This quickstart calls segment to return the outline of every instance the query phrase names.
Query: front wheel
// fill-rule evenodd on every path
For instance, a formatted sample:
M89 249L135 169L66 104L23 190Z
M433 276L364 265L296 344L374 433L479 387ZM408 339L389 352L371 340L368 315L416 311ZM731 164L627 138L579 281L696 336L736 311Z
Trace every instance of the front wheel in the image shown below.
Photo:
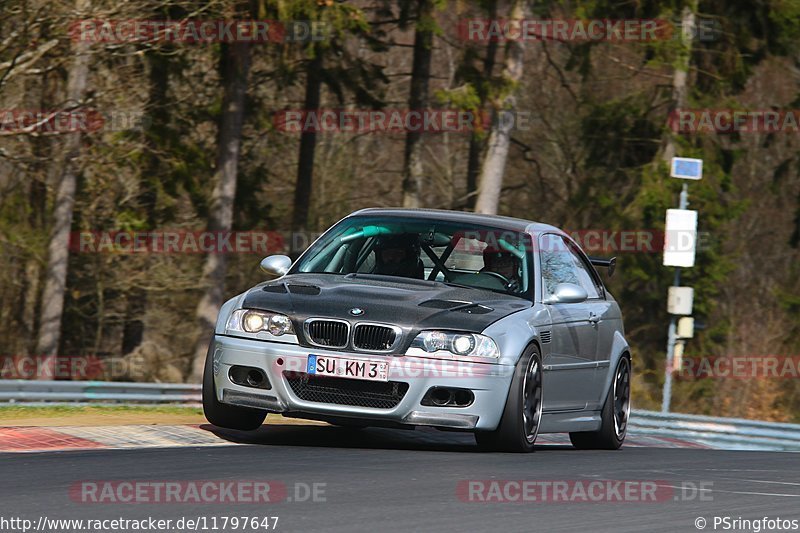
M254 430L259 428L265 420L267 413L258 409L228 405L218 401L215 388L213 366L213 340L209 347L204 368L202 394L203 411L206 418L213 425L225 428L240 430Z
M575 432L569 434L572 445L579 449L600 449L615 450L620 448L626 436L630 407L630 401L631 387L630 383L631 371L631 363L628 357L622 356L615 371L614 379L608 393L601 415L601 430L594 432Z
M493 431L480 431L475 433L476 441L481 448L490 450L516 452L530 452L534 450L534 444L538 434L541 419L542 405L542 370L541 357L536 346L530 346L523 354L517 363L502 417L497 429Z

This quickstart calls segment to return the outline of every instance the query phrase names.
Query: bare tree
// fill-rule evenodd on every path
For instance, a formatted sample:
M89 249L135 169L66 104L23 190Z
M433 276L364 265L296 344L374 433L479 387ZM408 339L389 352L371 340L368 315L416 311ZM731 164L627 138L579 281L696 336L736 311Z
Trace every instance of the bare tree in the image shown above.
M316 132L312 130L301 132L296 186L294 198L294 205L292 231L306 230L313 182L316 141ZM304 103L304 110L308 112L314 112L319 109L321 94L323 61L322 50L317 45L311 48L314 57L308 62Z
M148 156L142 167L142 171L139 181L140 190L136 201L144 211L145 220L148 228L154 229L156 222L157 187L153 180L163 172L161 159L157 155L164 130L169 120L170 114L168 91L171 63L169 53L161 48L150 49L147 57L150 69L148 80L148 102L147 107L151 125L150 130L144 134L143 143L148 149ZM121 344L123 354L129 354L143 342L145 329L144 318L147 309L148 293L143 287L136 287L131 290L126 307Z
M466 205L468 209L475 209L478 182L481 164L481 158L487 142L482 132L473 131L470 138L466 178L467 190ZM483 113L487 95L487 86L486 81L491 79L494 70L495 58L498 46L499 40L491 39L487 45L483 62L482 83L477 83L476 88L480 98L481 106L479 113ZM497 0L490 0L488 7L488 17L491 21L497 18Z
M692 6L685 6L682 12L679 56L673 72L672 85L672 110L680 109L686 106L687 100L687 85L692 46L692 41L695 31L696 17ZM667 131L663 147L662 159L668 163L676 154L675 140L671 133Z
M475 207L475 213L497 214L505 167L511 142L511 130L513 126L513 121L503 120L502 113L507 112L513 112L516 108L515 89L522 78L523 70L523 41L520 39L508 41L505 51L503 78L505 87L503 91L495 105L496 111L489 137L487 153L482 166L480 175L478 196ZM520 21L525 18L524 0L514 0L510 13L509 21Z
M46 277L42 297L41 319L36 348L38 354L54 358L58 351L60 338L69 256L69 239L73 216L77 183L77 167L76 160L80 152L81 132L74 132L63 135L62 156L55 161L56 169L60 169L55 198L53 217L53 225L49 239ZM74 45L74 53L68 74L67 91L67 103L71 106L78 106L85 100L89 67L89 42L78 40ZM76 11L78 15L88 14L91 8L91 0L76 0Z
M217 160L208 226L209 231L226 232L232 228L234 202L236 191L244 108L251 57L249 42L223 44L220 57L224 95L222 112L218 130L218 147ZM227 262L225 253L209 253L206 258L203 274L204 293L197 307L196 315L200 332L194 351L190 378L198 382L202 377L205 356L219 309L224 302L224 284Z
M429 83L433 41L433 0L417 0L417 24L413 52L413 60L410 91L409 96L409 110L416 111L424 110L428 103L428 87ZM422 161L422 132L417 130L407 131L405 148L403 178L403 206L408 207L421 207L420 192L424 177Z

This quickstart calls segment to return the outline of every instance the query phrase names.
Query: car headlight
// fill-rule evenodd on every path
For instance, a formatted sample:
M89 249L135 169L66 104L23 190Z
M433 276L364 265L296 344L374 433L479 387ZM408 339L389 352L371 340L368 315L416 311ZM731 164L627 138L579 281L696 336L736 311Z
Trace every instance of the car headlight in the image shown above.
M293 334L294 332L291 320L285 315L249 309L240 309L233 312L230 317L226 327L227 331L253 333L257 333L262 331L266 331L275 336L280 336L284 334Z
M500 354L496 343L488 336L472 333L464 333L432 330L421 332L411 343L411 348L420 348L427 352L433 352L444 350L456 355L495 358L499 358Z

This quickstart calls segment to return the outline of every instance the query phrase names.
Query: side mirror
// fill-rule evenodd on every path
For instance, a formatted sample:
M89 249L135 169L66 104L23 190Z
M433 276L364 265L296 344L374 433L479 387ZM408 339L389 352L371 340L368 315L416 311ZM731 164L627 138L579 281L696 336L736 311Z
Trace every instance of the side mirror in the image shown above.
M613 276L615 270L616 264L616 256L609 259L605 259L593 257L589 257L591 264L596 267L603 267L607 268L607 272L609 277Z
M273 277L280 277L286 274L291 267L292 261L289 256L281 255L272 255L264 258L260 263L261 270Z
M544 302L549 304L556 303L580 303L588 299L588 293L584 288L578 285L570 283L561 283L556 286L554 294Z

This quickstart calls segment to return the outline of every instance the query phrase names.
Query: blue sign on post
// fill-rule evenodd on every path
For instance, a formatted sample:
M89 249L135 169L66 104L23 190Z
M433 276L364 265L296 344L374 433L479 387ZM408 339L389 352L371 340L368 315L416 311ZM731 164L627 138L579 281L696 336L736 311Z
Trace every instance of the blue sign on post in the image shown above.
M671 171L670 176L676 178L698 180L702 178L702 172L703 160L690 158L673 157L672 160Z

